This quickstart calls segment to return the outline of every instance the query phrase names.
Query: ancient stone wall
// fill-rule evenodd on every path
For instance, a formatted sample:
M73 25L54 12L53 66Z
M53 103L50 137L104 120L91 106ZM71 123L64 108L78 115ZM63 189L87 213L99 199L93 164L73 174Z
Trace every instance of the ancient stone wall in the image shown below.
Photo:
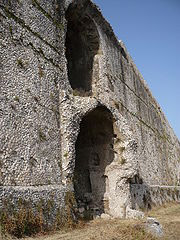
M5 201L17 205L18 199L23 199L36 205L43 199L47 201L53 197L57 206L63 205L64 191L62 186L60 131L59 102L59 87L64 88L65 63L64 54L64 34L62 13L63 5L62 1L23 1L14 0L10 1L4 0L0 2L0 129L1 127L0 136L0 206L2 207Z
M180 196L178 188L180 171L180 144L164 115L162 111L136 67L122 42L117 40L110 26L103 17L97 7L89 0L79 0L73 1L53 0L49 1L41 0L2 0L0 4L0 119L1 126L0 139L0 166L1 196L6 197L15 190L15 197L25 197L24 188L30 192L39 191L38 195L33 193L31 202L48 195L52 191L59 194L54 194L54 200L60 203L64 202L64 193L79 188L81 178L84 185L82 193L75 190L76 199L79 207L82 211L91 210L99 214L103 211L114 216L133 215L133 209L139 209L168 200L178 200ZM172 186L170 191L168 196L167 186ZM85 174L81 176L81 164ZM172 194L174 188L176 195Z

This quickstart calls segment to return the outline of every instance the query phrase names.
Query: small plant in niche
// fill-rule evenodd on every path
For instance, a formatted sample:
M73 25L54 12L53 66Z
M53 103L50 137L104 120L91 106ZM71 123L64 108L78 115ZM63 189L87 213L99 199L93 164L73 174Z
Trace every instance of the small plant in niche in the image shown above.
M13 31L11 24L9 27L10 34L12 35Z
M20 101L18 96L15 96L14 99L15 101L19 102Z
M85 91L84 89L80 88L76 89L73 89L72 93L74 97L75 96L87 97L91 95L91 91Z
M78 89L73 89L72 93L74 97L75 96L79 96L79 92Z
M53 93L51 91L50 95L50 99L53 101L57 100L56 99Z
M126 163L126 159L122 157L121 158L120 162L122 166L124 164Z
M39 72L39 76L41 79L44 75L43 69L39 64L38 68L39 70L38 74Z
M122 147L121 145L120 150L122 153L125 149L125 147L123 146Z
M68 153L67 151L64 155L65 159L66 158L68 157Z
M117 101L114 101L114 105L117 110L119 110L120 109L119 104Z
M46 137L45 133L41 130L43 129L39 129L39 131L38 132L40 141L46 141L47 140Z
M53 105L51 109L55 114L59 114L57 107L58 106Z
M20 58L18 59L17 60L17 64L20 68L24 68L24 64L22 59Z

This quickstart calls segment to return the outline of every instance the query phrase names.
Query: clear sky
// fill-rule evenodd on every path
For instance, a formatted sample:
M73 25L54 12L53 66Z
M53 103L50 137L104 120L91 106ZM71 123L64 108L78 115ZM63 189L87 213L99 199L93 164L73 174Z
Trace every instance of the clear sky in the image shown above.
M100 8L104 16L111 25L118 39L124 42L133 60L149 86L153 95L159 103L169 122L180 140L180 0L93 0Z

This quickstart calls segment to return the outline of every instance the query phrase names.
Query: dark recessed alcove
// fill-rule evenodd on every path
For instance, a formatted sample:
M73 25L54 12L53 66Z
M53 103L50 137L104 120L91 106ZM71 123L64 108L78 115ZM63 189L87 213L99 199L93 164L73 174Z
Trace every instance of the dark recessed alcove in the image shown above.
M77 6L75 7L71 4L66 13L67 27L66 40L65 44L66 48L66 56L67 60L68 76L70 84L72 88L86 92L91 92L92 88L92 84L93 66L94 56L96 55L99 48L99 36L94 21L85 13L84 13L83 9L79 9Z
M80 131L75 145L76 151L76 155L74 175L74 186L76 199L79 206L88 206L89 209L93 208L97 208L100 213L108 211L108 199L104 197L108 194L108 180L109 182L108 176L105 175L105 170L108 165L114 160L113 143L114 140L112 115L109 110L104 107L98 107L86 115L82 120L80 127Z

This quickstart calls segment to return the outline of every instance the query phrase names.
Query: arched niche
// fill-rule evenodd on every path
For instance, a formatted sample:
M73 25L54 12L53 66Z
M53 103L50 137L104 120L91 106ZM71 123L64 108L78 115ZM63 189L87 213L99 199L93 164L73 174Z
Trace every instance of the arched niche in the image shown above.
M75 146L76 154L74 174L74 184L75 196L79 207L83 207L87 210L97 211L97 214L100 214L104 212L108 212L109 204L108 193L109 189L108 182L109 180L105 173L106 167L111 164L114 159L114 153L113 148L114 140L113 123L113 119L110 111L106 107L100 106L102 107L97 107L86 115L84 117L81 122L80 126L80 130Z
M97 53L99 49L99 35L95 24L91 17L86 13L84 8L77 5L71 4L66 12L67 28L65 47L66 47L66 54L68 74L69 81L71 86L73 90L78 90L77 92L81 93L85 93L90 96L92 88L93 68L94 57Z

